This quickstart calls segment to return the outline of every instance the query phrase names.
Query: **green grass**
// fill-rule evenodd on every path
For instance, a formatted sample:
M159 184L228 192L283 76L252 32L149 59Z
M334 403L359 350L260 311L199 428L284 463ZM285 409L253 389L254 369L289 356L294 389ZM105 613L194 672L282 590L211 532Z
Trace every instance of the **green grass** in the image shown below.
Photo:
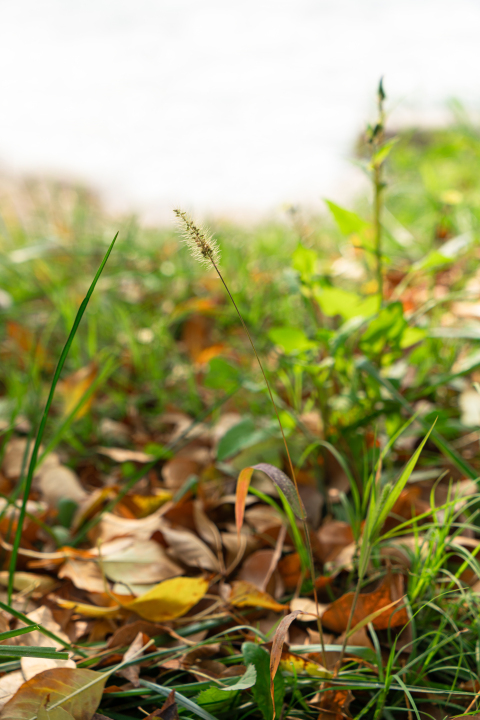
M222 250L222 272L262 356L287 435L294 465L316 483L326 498L323 514L350 523L359 546L353 569L335 579L335 594L368 588L372 578L381 579L388 572L381 552L403 534L417 539L406 554L409 625L400 638L395 631L367 629L375 649L348 658L332 684L353 690L352 717L379 718L427 717L433 703L448 717L465 712L477 689L480 637L478 596L468 588L480 575L477 547L454 544L455 536L479 537L478 500L474 492L460 503L455 481L480 476L478 427L461 412L462 397L480 381L480 314L467 316L465 302L479 303L480 134L458 110L452 126L438 131L404 131L385 160L382 223L383 304L377 294L378 260L370 198L357 198L354 213L334 205L320 206L317 217L303 217L300 211L286 213L284 219L250 227L210 222ZM77 471L88 468L96 479L112 471L112 461L96 453L98 445L117 444L102 433L102 419L127 421L133 435L124 444L154 454L154 469L179 449L159 442L158 417L172 407L213 425L225 410L239 412L245 421L239 431L225 435L215 477L236 478L241 468L263 461L287 468L280 434L272 416L269 397L236 316L215 275L196 266L179 245L178 232L169 228L144 228L133 219L108 218L87 191L55 184L31 183L15 190L15 199L0 205L0 305L0 415L3 453L10 438L25 433L33 445L55 368L82 301L117 229L120 235L65 358L64 377L95 362L99 368L91 406L83 416L79 411L87 396L66 414L61 392L54 396L42 443ZM267 680L258 681L255 691L214 694L210 680L193 684L191 675L182 670L164 672L158 686L176 689L214 717L259 718L261 691L269 692ZM278 682L286 717L316 718L319 710L305 703L321 689L317 678L285 673ZM163 703L152 684L106 696L101 711L111 718L140 718L139 704L149 712ZM431 493L422 517L390 516L401 485ZM228 650L218 661L227 665L243 661L245 636L236 628L227 631L207 618L208 644L221 632ZM120 486L128 492L146 473L126 462L116 475ZM331 446L351 483L338 490L329 460ZM85 541L86 527L75 536L66 526L59 545ZM204 350L222 345L214 359L199 363L195 342ZM318 411L321 437L308 424L306 414ZM181 655L181 649L161 649L160 639L156 650L169 660ZM178 705L181 717L195 716L189 702ZM185 636L198 631L197 623L176 628ZM93 647L80 644L85 668ZM418 448L417 466L401 474ZM368 147L359 145L359 154L368 165ZM342 641L327 648L341 653ZM5 669L18 668L13 656ZM6 483L1 492L17 492ZM420 446L435 422L425 447ZM246 613L246 626L256 622ZM317 563L320 575L329 572Z

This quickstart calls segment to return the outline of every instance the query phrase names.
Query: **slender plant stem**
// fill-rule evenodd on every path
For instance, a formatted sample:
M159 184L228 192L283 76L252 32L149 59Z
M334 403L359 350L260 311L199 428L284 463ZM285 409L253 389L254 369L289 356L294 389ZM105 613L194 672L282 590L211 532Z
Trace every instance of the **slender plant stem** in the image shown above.
M55 371L35 442L29 465L24 487L22 504L19 515L9 566L8 593L8 603L10 606L13 590L14 576L17 559L26 512L26 508L41 445L49 413L58 381L66 359L76 333L89 301L100 276L111 253L118 236L118 231L109 247L78 311L71 330L61 354Z
M260 358L257 352L253 339L236 303L214 259L210 258L212 264L224 287L234 307L247 336L264 379L268 392L279 426L288 461L288 463L299 501L302 522L309 560L311 577L317 618L317 624L322 650L322 657L324 665L326 666L326 660L323 630L319 614L319 607L315 581L315 572L312 548L305 513L301 499L297 480L283 427L270 385Z

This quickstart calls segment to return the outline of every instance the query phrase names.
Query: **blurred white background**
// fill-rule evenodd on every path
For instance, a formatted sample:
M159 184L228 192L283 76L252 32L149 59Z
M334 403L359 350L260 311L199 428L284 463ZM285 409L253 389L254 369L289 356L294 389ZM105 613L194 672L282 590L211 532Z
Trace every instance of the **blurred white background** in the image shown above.
M446 99L455 95L470 109L477 109L480 96L479 65L480 2L471 0L176 0L0 0L0 173L40 173L80 180L98 189L111 208L137 211L146 219L170 218L172 204L180 204L193 212L251 216L272 211L285 202L299 202L320 208L322 196L341 197L351 180L348 159L354 139L372 115L377 81L383 73L393 123L397 112L424 123L444 117Z

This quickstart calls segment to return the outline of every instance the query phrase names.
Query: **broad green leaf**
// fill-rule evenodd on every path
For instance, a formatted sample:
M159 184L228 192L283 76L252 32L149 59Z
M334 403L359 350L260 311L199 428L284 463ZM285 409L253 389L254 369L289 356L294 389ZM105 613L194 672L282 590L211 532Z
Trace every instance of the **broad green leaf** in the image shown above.
M371 321L367 329L363 334L360 341L360 346L363 351L368 354L378 355L384 348L387 344L397 348L407 324L403 314L403 305L399 302L394 302L382 309L376 318Z
M345 320L360 316L368 317L379 311L380 300L378 295L372 295L366 298L363 298L355 293L338 288L330 287L321 287L317 284L314 289L314 295L324 314L330 317L339 315Z
M281 347L283 351L287 354L299 353L316 347L316 343L310 340L302 330L298 328L284 326L282 327L273 328L269 331L268 336L273 343Z
M100 702L107 675L86 669L56 668L42 672L23 684L13 697L4 707L0 715L1 720L36 720L38 713L49 694L49 712L52 720L66 720L65 716L57 718L53 713L56 706L61 707L76 720L91 720Z
M196 699L197 703L203 707L216 705L216 710L220 710L219 706L228 707L232 698L236 697L240 691L251 688L256 682L257 676L255 666L251 664L248 665L245 673L240 677L236 683L227 687L220 687L213 685L200 693Z
M239 679L236 683L228 688L221 688L222 692L234 690L242 690L247 689L253 686L256 682L256 670L254 664L249 664L246 669L246 671Z
M242 652L245 662L255 666L257 678L252 690L254 697L256 703L262 713L264 720L272 720L273 712L273 706L270 691L270 657L267 651L258 645L250 642L245 642L242 646ZM274 693L276 713L280 718L285 692L285 685L283 677L280 672L275 675L274 688Z
M226 392L233 390L240 382L240 373L236 367L222 357L215 357L210 360L207 372L203 382L205 386L214 389L220 389Z
M413 345L422 341L426 336L426 332L424 329L415 327L406 327L401 337L399 345L400 349L405 349Z
M326 203L329 209L341 232L346 236L356 233L360 233L370 225L355 213L347 210L329 200L325 200Z
M217 449L217 457L218 461L222 461L237 454L242 450L264 440L266 436L265 430L257 430L252 419L246 418L239 423L228 430L220 440Z

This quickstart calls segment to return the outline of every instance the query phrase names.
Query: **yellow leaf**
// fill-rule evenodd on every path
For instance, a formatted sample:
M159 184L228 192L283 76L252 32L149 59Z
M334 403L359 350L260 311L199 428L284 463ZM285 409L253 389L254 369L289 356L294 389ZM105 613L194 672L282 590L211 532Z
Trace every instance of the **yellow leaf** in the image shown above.
M109 607L99 606L67 600L62 598L56 598L56 601L59 606L66 609L71 609L80 614L86 617L97 618L116 617L121 609L120 605L116 605Z
M246 581L236 581L232 583L232 589L229 600L230 604L236 607L261 607L279 612L285 610L286 606L275 601L268 593L259 591L254 585Z
M201 600L207 591L209 585L208 581L201 577L194 578L178 577L163 581L146 593L127 605L127 609L135 612L143 618L155 622L165 622L184 615L196 604Z
M306 674L315 677L328 678L332 677L332 673L322 666L308 659L285 650L282 654L279 666L281 670L292 673L295 671L296 674Z
M160 489L156 495L143 496L141 495L135 494L128 496L128 497L137 509L136 516L139 518L143 518L148 516L154 512L168 501L172 500L172 494L169 490Z

